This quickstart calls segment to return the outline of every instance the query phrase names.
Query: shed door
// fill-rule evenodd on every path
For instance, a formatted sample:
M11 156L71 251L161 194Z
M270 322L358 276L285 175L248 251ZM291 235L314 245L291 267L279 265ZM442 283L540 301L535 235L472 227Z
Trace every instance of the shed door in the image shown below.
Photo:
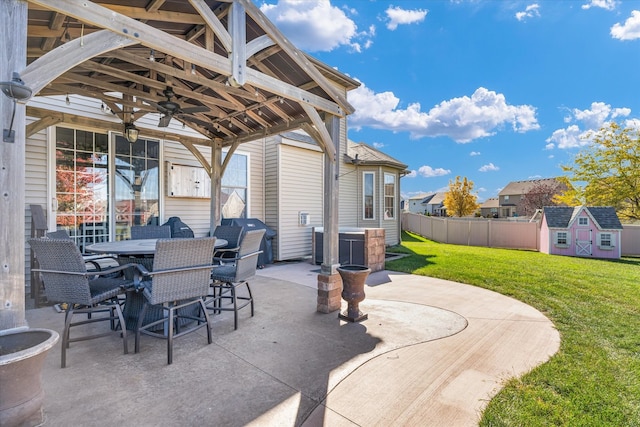
M592 256L592 231L589 229L578 229L576 233L576 256Z

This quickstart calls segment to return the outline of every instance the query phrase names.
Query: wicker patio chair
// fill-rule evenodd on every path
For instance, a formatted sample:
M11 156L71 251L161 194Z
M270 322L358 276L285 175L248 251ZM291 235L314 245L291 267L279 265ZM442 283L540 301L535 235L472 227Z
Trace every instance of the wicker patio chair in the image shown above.
M88 255L82 254L85 263L89 264L93 267L92 270L100 271L103 269L103 265L98 261L102 259L104 264L105 262L107 268L112 267L118 266L118 262L114 256L106 254L92 255ZM61 229L54 231L45 233L45 236L50 239L62 239L73 240L65 229Z
M251 306L251 315L253 318L254 312L254 302L248 280L255 276L258 261L258 257L261 252L259 249L265 229L247 231L242 239L238 254L233 260L233 264L230 263L219 266L215 266L212 271L212 297L207 299L207 304L212 304L211 308L215 314L221 311L234 311L234 329L238 328L238 311L247 306ZM246 285L247 296L238 296L238 287ZM238 306L238 300L243 302ZM223 306L226 299L228 304Z
M215 229L213 235L218 239L223 239L228 242L226 246L218 248L216 248L213 256L214 262L221 264L224 262L232 262L237 255L244 227L240 226L218 225Z
M33 238L28 241L35 253L39 263L39 269L33 269L41 275L45 288L46 297L50 302L66 303L65 320L61 348L61 367L66 368L66 351L71 342L86 340L106 336L113 332L109 332L71 338L70 328L80 325L110 320L111 330L116 330L115 320L119 321L123 341L124 353L128 353L126 330L121 308L117 298L131 282L121 278L105 277L134 266L130 264L120 266L97 272L87 272L86 266L79 249L71 239ZM87 320L72 322L74 314L86 313L90 316ZM108 312L109 316L91 317L91 313Z
M135 341L135 352L139 353L140 335L142 334L167 339L167 363L172 364L173 348L173 339L194 331L205 326L207 330L208 344L212 343L211 324L203 298L209 291L212 256L215 241L215 237L192 239L162 239L157 241L153 267L153 271L148 271L143 265L138 265L138 269L148 281L143 281L141 286L145 301L139 315ZM166 315L157 320L146 320L146 312L151 307L161 309ZM197 320L197 325L181 330L181 319ZM194 312L185 308L198 304L198 310ZM159 324L165 327L159 332L154 331Z
M131 226L131 240L144 239L150 239L171 238L171 227L167 225L148 225L144 226Z

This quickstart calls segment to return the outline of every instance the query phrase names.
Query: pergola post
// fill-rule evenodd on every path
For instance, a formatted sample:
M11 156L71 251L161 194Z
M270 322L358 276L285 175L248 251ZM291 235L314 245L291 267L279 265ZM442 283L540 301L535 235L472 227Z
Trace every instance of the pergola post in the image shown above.
M0 93L0 117L3 134L11 128L15 133L14 142L0 141L0 331L26 326L25 313L25 249L24 228L25 206L25 156L26 106L22 103L15 104L15 116L13 116L14 108L14 101ZM13 72L21 72L26 65L27 27L27 2L22 0L2 0L0 6L0 81L11 81Z
M340 309L341 303L342 281L337 271L339 264L339 187L338 183L340 151L340 121L338 117L329 114L325 120L326 126L335 148L335 155L332 160L325 149L324 158L324 183L323 260L318 278L317 312L329 313Z
M211 190L210 209L210 235L212 236L217 225L219 225L221 221L221 208L220 204L221 196L222 155L222 145L218 142L212 142L211 153L211 159L210 163L211 167L211 185L210 192Z

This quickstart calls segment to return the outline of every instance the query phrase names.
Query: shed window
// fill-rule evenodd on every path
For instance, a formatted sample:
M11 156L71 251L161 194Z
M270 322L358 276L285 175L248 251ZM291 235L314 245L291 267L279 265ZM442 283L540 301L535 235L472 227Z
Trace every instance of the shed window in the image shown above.
M586 217L579 217L578 220L578 225L583 226L587 226L588 224L588 218Z
M374 176L375 176L373 172L363 172L363 219L374 219L375 193L375 187Z
M599 246L602 248L612 248L613 246L613 235L610 233L601 233L600 236L600 241Z
M568 243L568 233L566 232L557 232L556 235L556 240L555 244L558 245L567 245Z
M384 219L389 220L395 218L395 202L396 184L395 175L384 173Z

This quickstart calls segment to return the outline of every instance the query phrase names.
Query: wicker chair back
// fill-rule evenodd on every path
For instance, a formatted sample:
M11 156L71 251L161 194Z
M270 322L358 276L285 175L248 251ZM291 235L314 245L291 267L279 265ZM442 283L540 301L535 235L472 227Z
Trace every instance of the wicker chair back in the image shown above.
M153 265L153 274L151 290L145 292L150 303L157 304L200 297L207 295L210 283L211 264L215 241L215 237L208 237L204 238L184 239L162 239L157 242ZM163 270L173 270L174 269L179 271L162 273Z
M79 249L71 239L29 239L29 243L36 255L41 270L54 270L78 273L87 273L85 262ZM88 276L41 272L41 276L45 286L47 299L52 302L91 305L92 301Z
M144 226L131 226L131 240L144 239L167 239L171 238L171 227L167 225L148 225Z

